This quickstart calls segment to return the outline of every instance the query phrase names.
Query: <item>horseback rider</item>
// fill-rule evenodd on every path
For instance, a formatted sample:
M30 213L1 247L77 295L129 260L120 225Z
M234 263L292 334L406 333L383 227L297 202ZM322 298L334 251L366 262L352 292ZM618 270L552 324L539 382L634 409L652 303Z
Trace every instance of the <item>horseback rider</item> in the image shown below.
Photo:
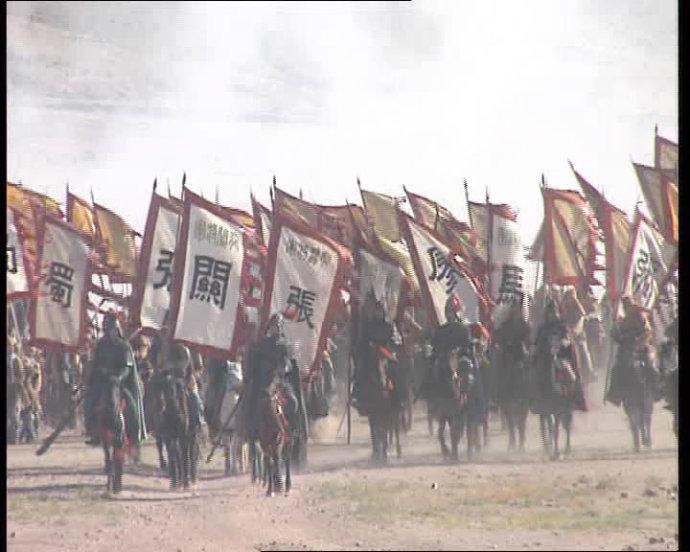
M636 359L641 360L646 378L651 376L653 382L656 378L656 371L653 364L653 332L648 313L643 309L635 304L631 296L624 296L621 301L623 308L623 317L617 320L611 331L612 338L617 342L618 350L616 361L612 369L610 386L605 396L605 400L619 406L623 399L624 391L625 372L631 369L633 363Z
M96 411L98 403L110 382L121 386L122 395L126 403L125 413L128 436L137 444L145 439L146 433L144 420L141 387L131 347L123 338L116 315L111 311L104 316L102 327L104 334L97 343L94 355L93 367L91 371L85 398L85 417L87 432L92 436L85 444L96 445L101 441L97 433L97 415Z
M478 373L470 328L463 318L464 307L461 300L457 294L453 293L447 299L444 311L446 319L446 323L435 330L431 339L432 351L430 369L425 387L428 391L437 387L440 382L440 375L438 371L438 359L447 359L447 355L458 347L460 355L467 356L471 359L475 378Z
M363 391L366 384L365 380L368 375L365 371L377 366L377 349L381 348L391 355L395 349L393 324L386 319L386 314L383 302L375 297L373 289L371 289L365 299L362 309L357 342L357 359L353 376L352 405L364 416L369 405L364 404ZM392 362L388 364L388 376L394 383L394 391L397 398L398 384L398 374Z
M269 320L265 336L258 340L252 348L248 355L248 359L251 364L248 368L250 374L249 399L247 408L248 416L247 422L249 435L255 438L258 425L260 399L262 395L273 396L277 388L281 388L286 404L286 414L288 425L294 429L297 425L298 401L289 377L297 367L291 348L284 335L284 319L282 314L276 313ZM278 425L282 426L278 413L273 409Z
M526 363L529 352L531 329L529 323L524 319L521 301L516 301L511 306L506 319L494 332L492 344L494 349L497 370L494 369L497 399L500 400L509 398L514 392L512 379L505 376L511 367Z
M545 411L546 405L554 395L554 390L556 385L553 353L556 349L556 358L564 359L570 361L570 369L566 371L571 384L578 380L573 365L574 360L569 340L567 327L561 319L556 302L551 298L545 307L544 320L537 333L535 348L536 387L534 390L536 394L532 409L538 414L549 414Z

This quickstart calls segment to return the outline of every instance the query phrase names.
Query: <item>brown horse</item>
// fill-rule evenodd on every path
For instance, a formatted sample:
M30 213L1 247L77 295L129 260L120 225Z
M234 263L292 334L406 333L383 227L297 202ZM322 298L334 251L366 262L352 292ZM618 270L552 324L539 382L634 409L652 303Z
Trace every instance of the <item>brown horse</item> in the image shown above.
M261 395L259 402L258 436L264 462L264 475L267 485L266 496L273 497L275 489L279 491L282 486L281 463L285 468L285 494L287 495L291 488L291 473L290 469L291 447L291 437L287 419L284 414L285 402L279 387L275 385L275 388Z
M122 490L123 469L126 451L131 450L126 430L124 413L125 409L125 400L122 396L120 384L113 381L107 381L103 383L104 389L97 408L98 429L105 457L105 472L107 476L107 491L117 494Z

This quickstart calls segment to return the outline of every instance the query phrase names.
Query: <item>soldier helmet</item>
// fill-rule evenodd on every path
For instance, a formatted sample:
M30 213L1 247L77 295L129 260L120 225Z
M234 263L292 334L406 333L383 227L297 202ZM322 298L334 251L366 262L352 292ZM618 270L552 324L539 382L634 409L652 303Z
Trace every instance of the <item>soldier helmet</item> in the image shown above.
M112 328L116 328L120 336L122 335L118 319L116 314L114 311L110 311L104 315L102 324L102 328L104 333L108 333Z
M268 322L266 330L268 332L271 328L275 326L279 334L283 334L284 322L284 316L280 313L276 313L272 315Z
M454 322L459 320L461 315L464 311L464 306L462 301L456 293L452 293L448 298L446 302L444 310L447 322Z

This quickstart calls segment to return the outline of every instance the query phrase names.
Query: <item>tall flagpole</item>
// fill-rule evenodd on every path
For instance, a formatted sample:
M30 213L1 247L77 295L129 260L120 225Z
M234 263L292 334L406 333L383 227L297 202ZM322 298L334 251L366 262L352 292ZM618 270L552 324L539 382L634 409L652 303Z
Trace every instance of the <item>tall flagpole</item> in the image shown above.
M492 285L492 266L491 245L493 237L493 215L489 200L489 191L487 186L486 190L485 199L487 214L486 248L487 260L487 276L489 295L491 298L493 294Z

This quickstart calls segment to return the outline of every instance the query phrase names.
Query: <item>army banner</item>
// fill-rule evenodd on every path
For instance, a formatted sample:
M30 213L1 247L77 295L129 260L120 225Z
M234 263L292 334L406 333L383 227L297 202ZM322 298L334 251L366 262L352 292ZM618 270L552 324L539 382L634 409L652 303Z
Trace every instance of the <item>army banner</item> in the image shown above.
M267 247L270 242L270 237L272 222L272 214L270 210L257 201L253 194L250 196L254 218L254 225L258 232L258 235L263 245Z
M274 216L273 227L267 261L266 291L262 316L263 329L272 315L280 312L285 318L285 335L293 350L300 372L311 373L318 367L326 341L328 324L332 320L340 300L340 290L343 285L346 263L352 261L346 249L309 226L302 224L290 217L276 212Z
M66 218L73 226L85 234L91 237L95 237L95 216L92 207L85 201L67 190L67 205L66 203L67 213Z
M673 257L673 249L667 246L658 230L654 227L652 223L638 212L636 218L631 246L623 296L631 296L637 305L648 310L652 310L659 294L659 286L666 278L670 262Z
M445 308L448 297L455 292L463 303L465 320L469 324L484 323L486 301L477 284L452 252L451 247L440 238L435 232L419 224L406 214L399 212L400 227L409 247L423 298L433 324L438 327L446 323Z
M516 303L523 305L523 317L527 317L527 304L524 300L526 293L525 282L525 271L526 265L520 230L516 221L491 212L490 217L492 227L491 234L490 260L491 264L491 298L495 305L492 315L494 326L500 325L505 318L511 306Z
M245 246L243 229L233 221L231 214L226 210L185 189L183 198L184 208L177 247L174 253L171 318L174 324L173 339L203 354L225 359L234 358L238 344L237 336L240 296Z
M109 275L112 282L132 282L136 276L137 263L136 258L136 249L134 239L136 232L118 215L103 206L94 203L95 220L99 244L103 249L103 258L105 263L112 271Z
M365 300L368 293L373 292L375 298L383 303L386 314L387 320L394 321L398 318L401 295L404 289L405 274L399 265L393 262L384 255L375 253L360 246L356 252L356 264L359 276L359 284L358 289L361 300Z
M92 243L89 237L65 222L48 215L44 219L44 223L39 236L37 293L32 296L29 315L32 343L50 349L76 352L86 335L87 329L87 312L88 290L91 274Z
M679 153L678 144L656 134L655 137L655 167L659 169L668 170L677 172L678 168L678 157Z
M13 208L7 208L7 242L6 246L7 264L7 290L6 297L8 301L24 297L30 296L30 273L28 269L28 263L25 256L17 221L19 215Z
M162 328L166 314L170 306L170 299L173 276L173 262L177 241L181 213L176 204L154 192L152 195L142 245L142 250L139 262L138 276L134 292L134 318L144 330L158 331Z

